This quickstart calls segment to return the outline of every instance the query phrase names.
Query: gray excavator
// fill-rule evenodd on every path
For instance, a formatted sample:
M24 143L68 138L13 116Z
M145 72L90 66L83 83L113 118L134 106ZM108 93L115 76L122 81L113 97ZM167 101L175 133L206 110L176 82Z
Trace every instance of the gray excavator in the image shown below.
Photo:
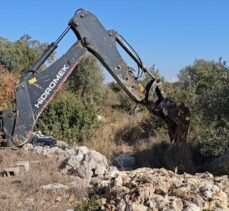
M31 139L34 126L38 118L69 76L76 68L81 59L89 52L95 56L113 77L130 98L137 103L143 105L153 114L158 116L164 120L168 128L170 140L173 142L186 142L190 119L190 110L182 103L176 103L167 97L164 92L160 81L143 65L142 61L136 52L124 38L116 30L106 30L94 14L84 9L78 9L70 20L68 26L55 42L51 43L42 55L35 63L31 69L24 73L15 89L16 97L16 107L12 109L0 111L0 144L6 144L17 146L21 146L26 143ZM66 53L43 71L38 71L41 66L46 62L48 58L57 48L60 42L71 29L76 36L77 40ZM131 57L136 64L138 68L136 72L124 61L119 51L120 47ZM146 74L149 79L145 86L141 83L141 79Z

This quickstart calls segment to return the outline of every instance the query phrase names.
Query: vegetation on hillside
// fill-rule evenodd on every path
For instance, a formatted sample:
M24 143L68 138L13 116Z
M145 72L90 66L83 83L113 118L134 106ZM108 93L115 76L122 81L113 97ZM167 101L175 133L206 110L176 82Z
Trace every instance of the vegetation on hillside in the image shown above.
M170 84L170 90L169 88L170 95L177 100L185 102L191 110L192 114L190 133L190 139L199 142L201 146L201 152L207 156L215 156L223 153L229 142L229 94L229 68L223 64L212 61L196 60L193 64L188 66L181 70L178 76L179 80L176 84Z
M80 63L63 87L41 116L36 126L36 130L42 130L45 134L49 134L61 139L77 142L90 140L93 142L95 131L102 124L97 121L97 114L102 114L108 119L106 126L116 121L117 124L122 125L125 114L131 113L133 117L136 106L115 82L105 85L103 79L102 70L96 59L92 55L87 55ZM192 116L191 121L189 137L189 146L199 150L202 156L210 158L221 155L227 147L229 143L229 78L229 69L226 64L213 61L207 61L201 59L193 61L194 63L183 68L178 75L178 81L174 83L165 82L164 80L154 68L150 68L152 72L160 77L164 83L166 93L177 102L182 101L190 108ZM0 72L1 76L0 87L0 109L12 108L14 101L14 87L21 73L29 69L47 45L36 40L32 40L27 34L14 42L0 37ZM150 117L142 107L139 111L140 118L140 122L133 121L125 124L125 128L119 128L118 126L111 130L107 130L116 135L107 135L106 139L110 139L114 140L114 145L122 143L126 143L133 146L138 144L140 140L145 140L150 137L156 136L166 140L166 131L165 126L161 120L155 117ZM55 54L53 54L43 68L55 59ZM132 142L127 143L127 139Z
M3 110L14 106L14 102L15 94L14 90L16 83L18 79L18 74L15 72L9 72L4 66L0 65L0 73L1 77L0 86L0 109Z

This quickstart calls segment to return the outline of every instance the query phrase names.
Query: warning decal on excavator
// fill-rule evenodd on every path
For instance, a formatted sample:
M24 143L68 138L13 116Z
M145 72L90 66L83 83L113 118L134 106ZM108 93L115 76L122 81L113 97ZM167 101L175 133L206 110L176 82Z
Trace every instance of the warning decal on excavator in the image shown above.
M28 81L30 85L31 85L37 82L37 79L35 77L33 78Z
M138 83L139 91L143 93L145 90L144 86L140 83L139 85Z

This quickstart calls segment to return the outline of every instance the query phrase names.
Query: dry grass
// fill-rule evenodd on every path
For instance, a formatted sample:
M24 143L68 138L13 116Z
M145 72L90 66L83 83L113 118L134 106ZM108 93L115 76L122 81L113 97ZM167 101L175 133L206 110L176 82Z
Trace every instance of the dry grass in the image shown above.
M41 190L41 186L55 183L66 184L74 180L74 178L60 173L58 169L58 162L56 157L49 158L39 156L31 152L27 153L19 149L15 151L8 149L0 150L0 169L14 165L18 161L27 159L30 163L30 170L27 174L15 177L7 178L0 178L0 182L1 186L0 191L0 211L8 211L21 210L26 211L47 210L51 211L66 210L75 207L82 198L87 195L87 190L79 186L70 190L57 192ZM131 134L130 140L126 141L123 135L126 131L135 129L141 122L145 120L148 114L142 113L134 115L130 115L126 113L113 112L106 120L102 127L97 131L91 139L82 144L98 151L106 156L110 163L117 154L122 153L127 153L134 156L136 160L137 167L154 167L158 168L163 167L173 170L177 170L179 173L186 172L194 173L197 169L193 162L193 151L189 145L174 145L168 142L161 140L168 140L168 137L156 136L141 136L138 131ZM72 197L76 199L71 202L68 200Z
M41 186L55 183L66 184L70 182L74 181L74 178L69 176L63 175L58 171L58 163L55 157L50 158L44 157L39 156L33 153L26 153L20 150L13 151L9 149L4 150L0 150L0 168L10 167L14 165L17 161L28 160L30 163L30 170L26 174L13 177L8 177L0 178L1 189L0 190L0 210L3 211L26 210L30 211L34 210L48 210L52 211L57 210L66 210L75 206L81 198L87 193L86 189L78 188L77 187L69 190L63 191L54 192L49 190L42 190ZM71 198L75 199L71 201L68 200Z
M135 115L130 115L126 113L115 112L107 118L107 122L97 131L91 139L84 142L83 144L91 148L96 150L105 155L111 164L115 156L120 153L126 153L135 157L136 163L136 167L146 167L159 168L163 167L171 170L175 170L181 173L185 172L194 173L198 171L198 166L195 165L193 160L196 154L196 150L192 148L191 144L182 144L178 145L170 143L168 135L158 135L157 131L151 131L149 122L154 120L148 119L148 113L141 112Z
M144 114L130 115L127 113L122 113L115 111L117 112L113 112L110 116L106 118L106 121L100 129L98 129L90 140L87 140L82 144L92 149L94 149L98 151L107 157L108 161L112 162L112 158L116 155L120 153L127 153L132 154L134 149L134 145L130 143L126 143L123 139L122 141L122 137L118 135L123 128L126 128L131 126L132 125L136 124L142 120Z
M178 173L182 173L186 172L191 173L196 173L198 170L196 165L194 164L193 159L194 153L193 149L190 145L186 144L176 145L178 144L173 144L167 141L157 141L153 142L149 142L145 145L144 149L142 146L141 148L136 150L134 156L136 161L137 167L165 168L173 171L177 171Z

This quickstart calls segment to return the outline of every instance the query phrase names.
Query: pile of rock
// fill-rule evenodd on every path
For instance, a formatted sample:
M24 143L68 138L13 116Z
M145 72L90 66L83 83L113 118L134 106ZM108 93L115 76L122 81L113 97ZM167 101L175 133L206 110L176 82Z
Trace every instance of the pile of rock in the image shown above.
M187 174L180 175L164 169L158 169L142 168L131 171L120 171L113 167L109 167L106 157L97 152L86 147L81 147L69 148L67 144L63 142L59 142L56 146L51 147L47 146L34 146L28 143L22 148L27 151L31 150L40 155L47 156L58 156L60 170L62 173L75 176L76 185L81 184L92 188L92 192L100 196L102 200L102 210L131 210L135 211L154 210L180 210L187 211L210 210L224 211L229 209L229 181L228 176L215 177L209 173L201 173L193 175ZM114 160L118 164L120 169L124 170L133 168L134 163L134 159L125 155L120 155ZM59 185L58 188L64 189L67 187ZM57 184L53 186L57 189ZM49 186L43 188L49 188Z
M107 174L106 177L95 185L97 193L103 193L101 197L103 198L103 210L132 210L136 211L153 210L182 210L187 211L210 210L216 210L221 211L229 210L229 180L227 176L219 177L215 177L208 173L194 174L196 175L185 174L179 175L174 173L174 172L163 169L158 169L143 168L132 171L126 172L118 172L115 177L114 174Z
M86 147L82 146L83 147L77 147L67 151L60 159L60 164L61 172L65 174L77 176L78 177L87 180L89 183L93 177L99 178L103 178L104 174L109 170L109 168L106 157L94 150L91 150Z
M56 156L59 162L60 171L64 174L75 176L77 179L81 179L80 182L85 185L89 185L92 178L102 178L106 172L110 170L106 157L95 150L91 150L84 146L77 147L71 148L64 142L57 142L56 146L35 146L29 143L24 145L23 148L24 151L33 151L39 155L49 157Z
M66 142L61 141L57 141L56 144L51 146L47 145L34 144L28 143L24 145L23 145L22 149L25 151L33 151L39 155L50 157L54 156L52 155L56 155L65 154L69 149L70 151L69 146Z

